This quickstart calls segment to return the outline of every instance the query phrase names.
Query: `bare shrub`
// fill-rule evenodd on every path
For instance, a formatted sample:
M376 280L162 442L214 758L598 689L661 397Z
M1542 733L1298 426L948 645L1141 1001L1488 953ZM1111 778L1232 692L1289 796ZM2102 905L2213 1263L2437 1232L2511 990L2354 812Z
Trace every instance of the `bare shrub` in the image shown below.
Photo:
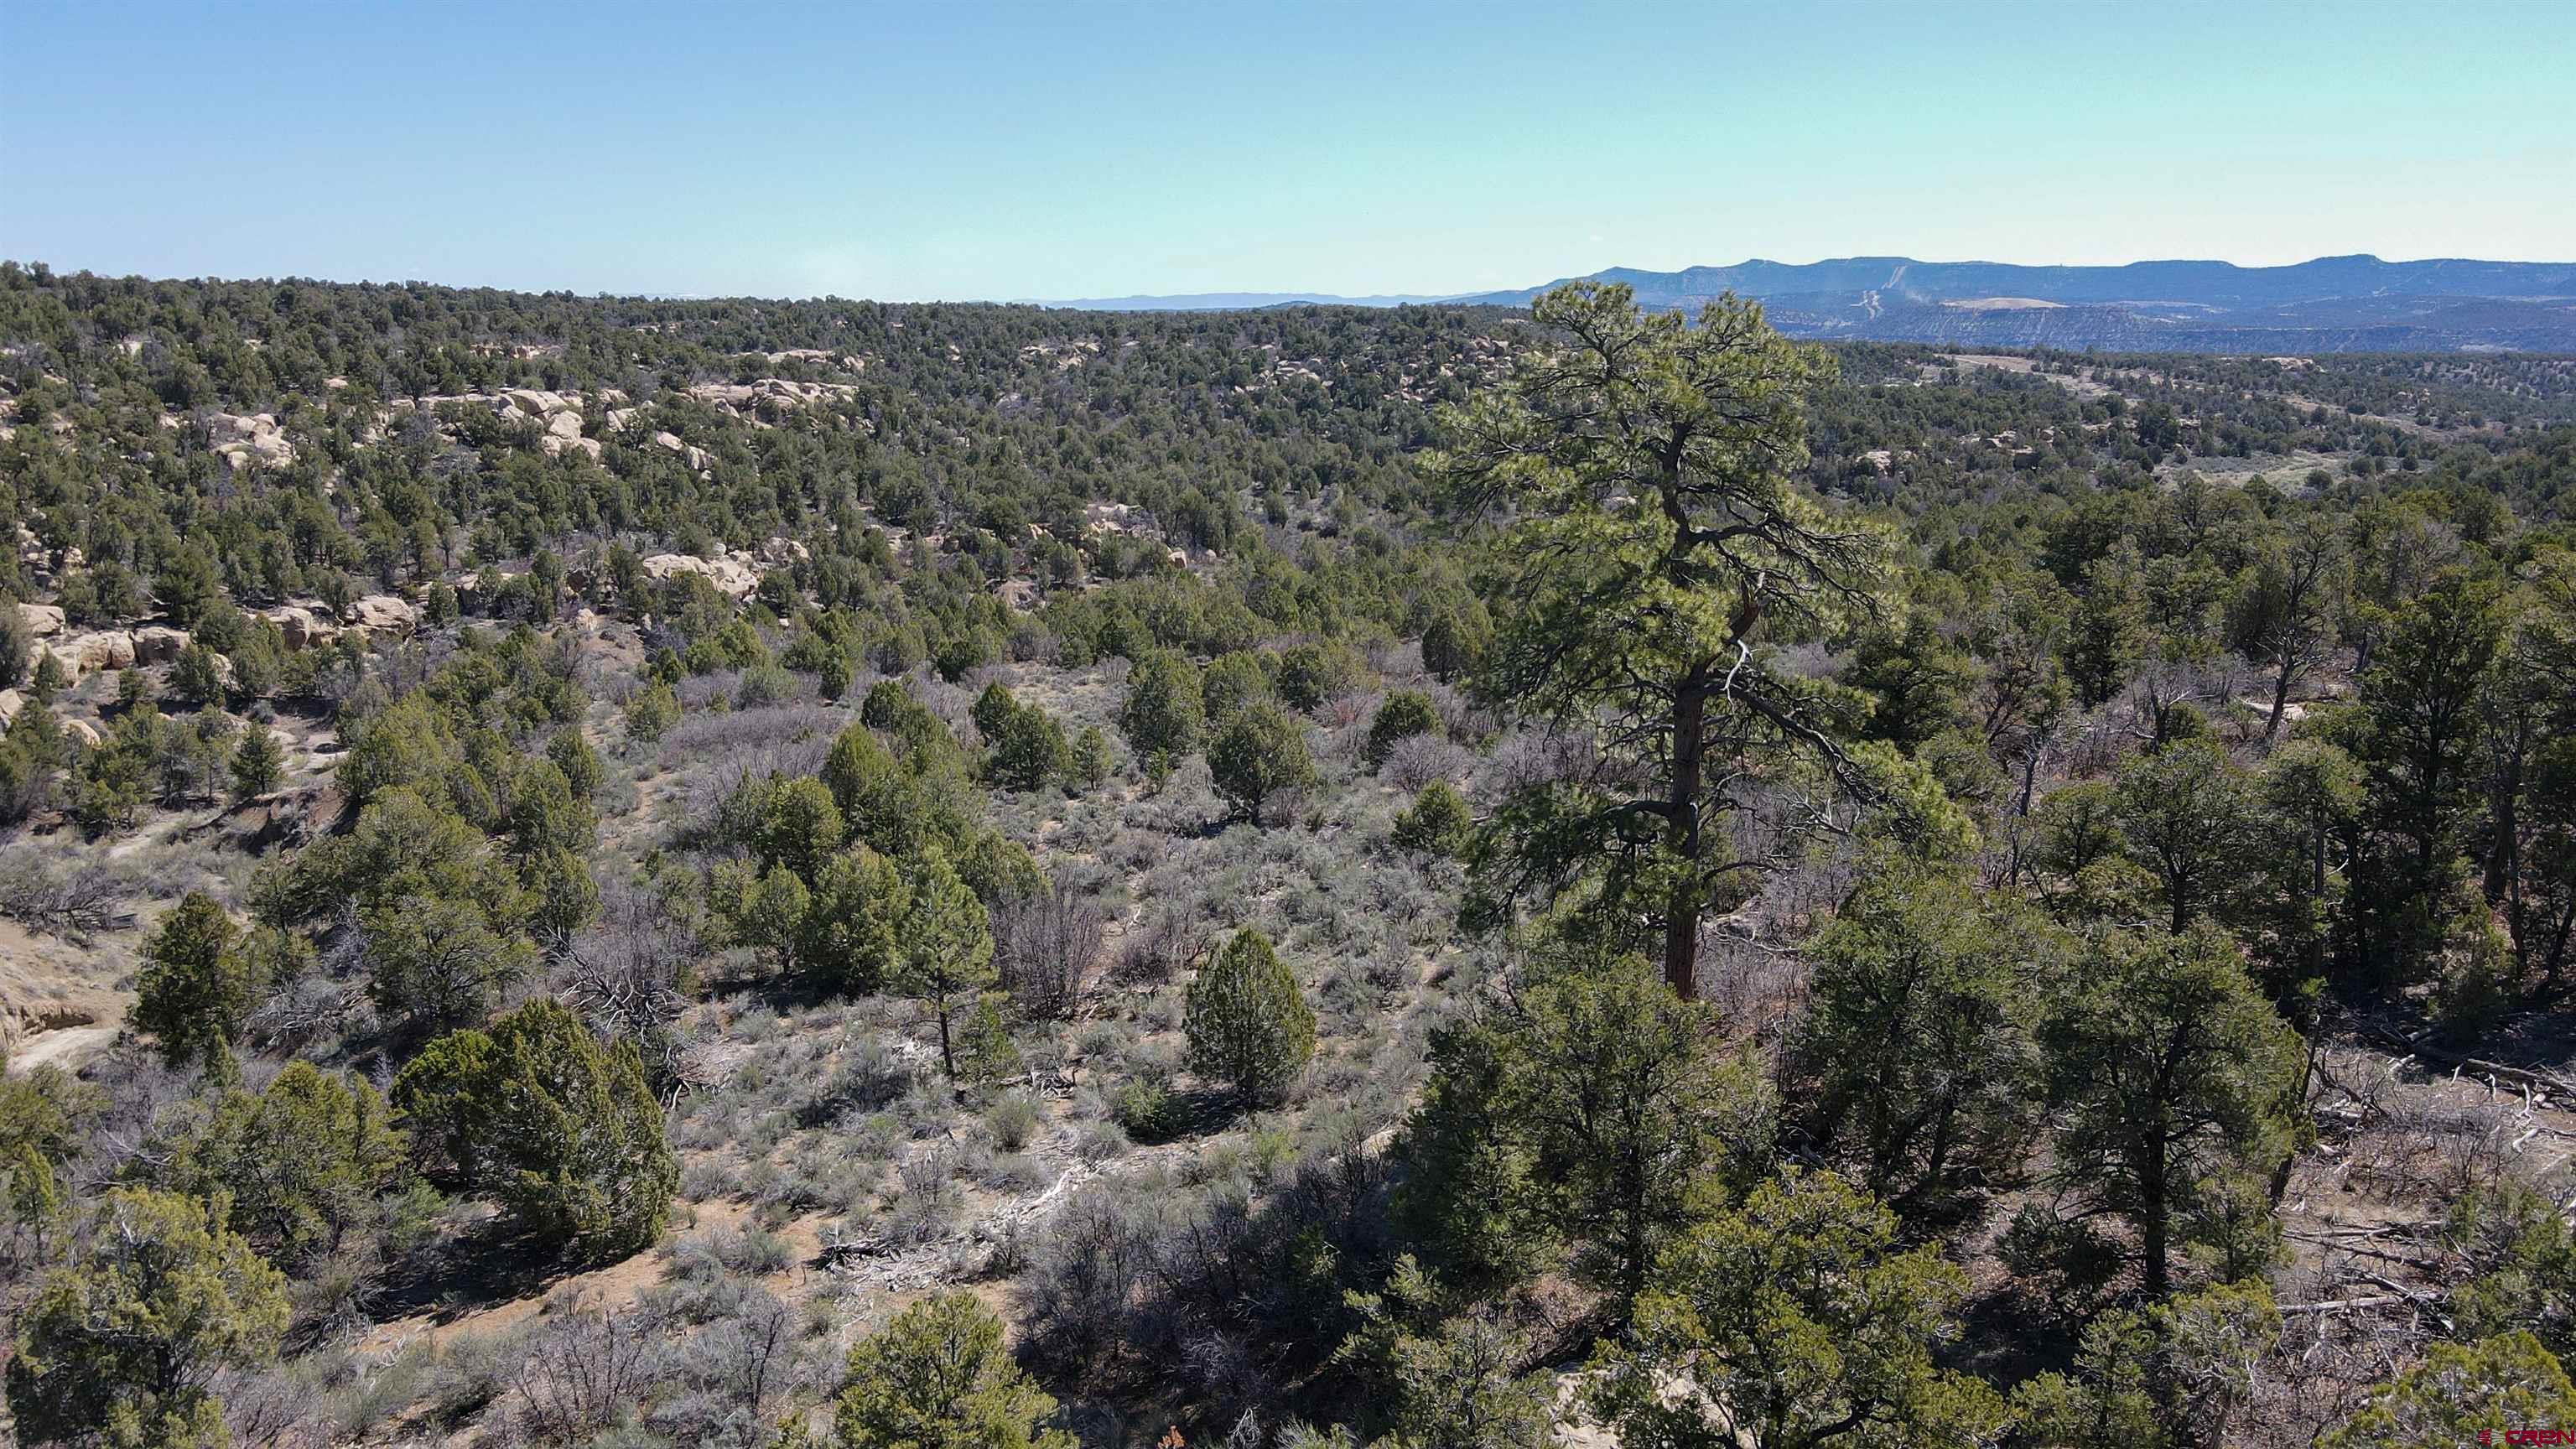
M1594 767L1598 756L1590 736L1550 729L1519 731L1505 737L1488 756L1479 784L1485 790L1503 795L1562 781L1584 778Z
M944 1237L951 1231L965 1199L951 1177L957 1163L947 1151L932 1151L908 1160L898 1168L899 1195L886 1224L886 1237L899 1244L918 1245Z
M2441 1075L2410 1080L2407 1064L2390 1064L2366 1051L2330 1051L2321 1062L2318 1115L2329 1134L2340 1128L2345 1139L2336 1181L2393 1200L2439 1204L2503 1181L2522 1164L2515 1144L2529 1138L2538 1119L2519 1089Z
M810 702L761 708L688 714L661 737L660 758L665 768L674 768L691 761L715 756L744 767L758 762L761 774L776 768L795 775L815 773L847 718L842 712Z
M996 964L1002 985L1027 1012L1040 1017L1061 1017L1069 1012L1081 994L1088 971L1101 953L1105 927L1101 911L1089 900L1052 881L1044 890L1003 902L990 914Z
M668 1083L682 1079L681 1057L688 1043L673 1027L687 1003L679 984L697 950L693 936L671 917L662 898L624 883L604 886L599 919L573 936L556 955L551 985L606 1038L635 1042L656 1082Z
M1384 1252L1384 1165L1347 1145L1309 1155L1275 1180L1257 1200L1240 1172L1224 1171L1195 1193L1174 1193L1166 1183L1129 1178L1086 1188L1070 1199L1032 1246L1022 1282L1031 1347L1039 1358L1097 1383L1184 1369L1185 1380L1212 1398L1260 1398L1271 1383L1310 1368L1331 1347L1312 1332L1317 1304L1338 1301L1343 1282L1317 1280L1295 1264L1319 1261L1361 1264Z
M249 1369L232 1368L219 1371L209 1387L219 1402L233 1444L243 1449L323 1449L334 1438L323 1416L324 1395L303 1363L288 1363Z
M757 1415L786 1386L792 1376L796 1328L793 1311L768 1291L754 1287L745 1292L726 1316L690 1340L684 1360L689 1376L718 1390L732 1401Z
M611 1314L593 1308L575 1308L533 1339L515 1375L522 1424L538 1442L573 1444L615 1424L628 1407L640 1403L653 1380L662 1340L659 1324L643 1313Z
M2066 775L2071 780L2103 776L2115 769L2123 749L2134 742L2125 730L2104 714L2084 720L2063 743Z
M1195 911L1166 907L1152 911L1127 934L1112 974L1124 985L1146 987L1162 985L1174 979L1182 968L1206 948L1209 930Z
M1393 744L1379 770L1380 781L1406 793L1416 792L1436 779L1463 782L1475 767L1474 753L1450 740L1428 734L1408 737Z
M427 1393L433 1417L441 1424L457 1425L479 1415L510 1388L518 1375L531 1332L522 1324L493 1333L462 1333L447 1342L436 1363Z
M1478 741L1493 735L1501 725L1493 711L1479 705L1455 687L1431 680L1421 687L1429 696L1442 725L1442 732L1454 741Z
M1378 696L1375 692L1345 692L1325 699L1314 712L1316 718L1330 730L1343 730L1367 718L1373 713Z
M684 677L678 683L674 692L684 710L693 713L706 711L722 702L729 703L736 692L741 676L741 670L726 669Z
M823 1125L852 1116L876 1112L907 1095L920 1077L913 1062L880 1038L873 1038L837 1054L817 1093L805 1104L801 1116L808 1124Z
M978 691L948 682L926 672L912 678L911 688L915 698L947 727L953 736L961 741L973 740L979 735L972 723L971 708Z
M34 931L60 936L79 945L87 945L95 935L132 924L135 918L123 901L130 884L118 871L98 862L68 862L58 865L45 859L33 846L20 846L0 854L0 915L14 919Z

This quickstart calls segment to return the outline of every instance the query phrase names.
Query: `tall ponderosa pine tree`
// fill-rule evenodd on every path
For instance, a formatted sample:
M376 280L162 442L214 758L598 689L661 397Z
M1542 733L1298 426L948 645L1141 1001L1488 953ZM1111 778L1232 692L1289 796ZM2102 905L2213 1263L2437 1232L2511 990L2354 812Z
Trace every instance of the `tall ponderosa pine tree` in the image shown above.
M1790 343L1764 324L1759 307L1730 298L1706 306L1694 326L1675 313L1641 314L1628 287L1577 282L1538 299L1532 311L1545 342L1521 358L1507 381L1446 418L1452 446L1431 463L1472 505L1504 521L1479 582L1497 627L1477 682L1484 697L1578 730L1598 731L1605 759L1592 779L1536 787L1506 805L1483 879L1504 898L1601 870L1605 916L1645 917L1661 935L1665 978L1684 996L1695 991L1702 919L1744 864L1733 857L1724 824L1764 773L1800 753L1840 762L1810 684L1772 662L1763 641L1828 634L1869 611L1884 563L1878 531L1832 512L1794 481L1806 458L1802 397L1831 370L1822 350Z

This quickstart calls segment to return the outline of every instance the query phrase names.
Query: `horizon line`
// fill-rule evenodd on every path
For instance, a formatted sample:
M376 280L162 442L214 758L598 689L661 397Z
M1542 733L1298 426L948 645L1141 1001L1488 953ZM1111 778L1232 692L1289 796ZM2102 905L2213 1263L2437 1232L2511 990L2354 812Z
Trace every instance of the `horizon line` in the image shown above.
M822 302L875 302L885 305L979 305L1072 308L1090 304L1136 301L1184 301L1231 296L1275 298L1274 306L1309 300L1319 304L1380 302L1398 305L1442 305L1505 292L1537 291L1620 272L1673 276L1693 271L1725 271L1754 266L1813 267L1842 263L1895 262L1931 266L1998 266L2032 270L2114 271L2152 265L2205 265L2240 271L2282 271L2342 260L2388 266L2440 264L2576 267L2576 261L2494 257L2434 256L2388 259L2371 252L2328 253L2286 263L2243 263L2217 257L2143 257L2124 262L2024 262L1979 258L1933 259L1891 252L1846 254L1793 263L1756 255L1734 263L1695 263L1669 268L1611 265L1534 284L1435 292L1382 291L1347 293L1295 288L1220 288L1178 292L1129 291L1054 298L1019 296L949 296L896 299L828 292L807 293L614 291L437 280L419 277L337 277L290 273L265 275L155 275L138 272L100 272L87 267L65 269L43 258L0 257L0 266L30 271L41 266L51 275L156 283L280 285L299 282L358 287L435 287L449 290L568 296L592 300L691 302L730 300L789 303Z

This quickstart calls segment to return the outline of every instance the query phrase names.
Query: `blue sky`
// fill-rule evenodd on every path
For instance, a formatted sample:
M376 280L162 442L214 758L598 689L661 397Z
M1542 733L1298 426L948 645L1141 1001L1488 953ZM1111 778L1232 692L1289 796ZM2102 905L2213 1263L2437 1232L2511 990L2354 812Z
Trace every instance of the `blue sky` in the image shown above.
M2102 263L2181 255L2273 264L2326 253L2576 260L2576 0L2418 4L1520 4L758 4L125 4L8 0L0 9L0 255L109 273L405 279L603 292L977 298L1232 290L1445 292L1532 284L1601 268L1900 253L1935 259Z

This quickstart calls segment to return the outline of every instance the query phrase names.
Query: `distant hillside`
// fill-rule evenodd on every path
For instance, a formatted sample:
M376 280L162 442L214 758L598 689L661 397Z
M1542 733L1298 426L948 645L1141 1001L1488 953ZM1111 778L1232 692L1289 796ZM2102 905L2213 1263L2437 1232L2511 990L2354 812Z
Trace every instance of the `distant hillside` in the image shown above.
M1764 301L1772 323L1791 335L1809 338L1931 342L1949 345L2253 353L2491 350L2576 352L2576 264L2461 260L2385 261L2369 256L2344 256L2279 267L2242 267L2219 261L2149 261L2114 267L2030 266L1984 262L1930 263L1902 257L1845 258L1800 265L1763 261L1662 272L1613 267L1593 277L1629 284L1647 307L1692 309L1727 291ZM1525 305L1548 286L1451 298L1478 304Z
M1105 311L1213 311L1254 309L1274 306L1315 304L1386 307L1444 300L1436 295L1404 295L1390 294L1355 297L1309 292L1226 292L1166 295L1137 295L1109 298L1035 301L1035 305L1058 309Z

